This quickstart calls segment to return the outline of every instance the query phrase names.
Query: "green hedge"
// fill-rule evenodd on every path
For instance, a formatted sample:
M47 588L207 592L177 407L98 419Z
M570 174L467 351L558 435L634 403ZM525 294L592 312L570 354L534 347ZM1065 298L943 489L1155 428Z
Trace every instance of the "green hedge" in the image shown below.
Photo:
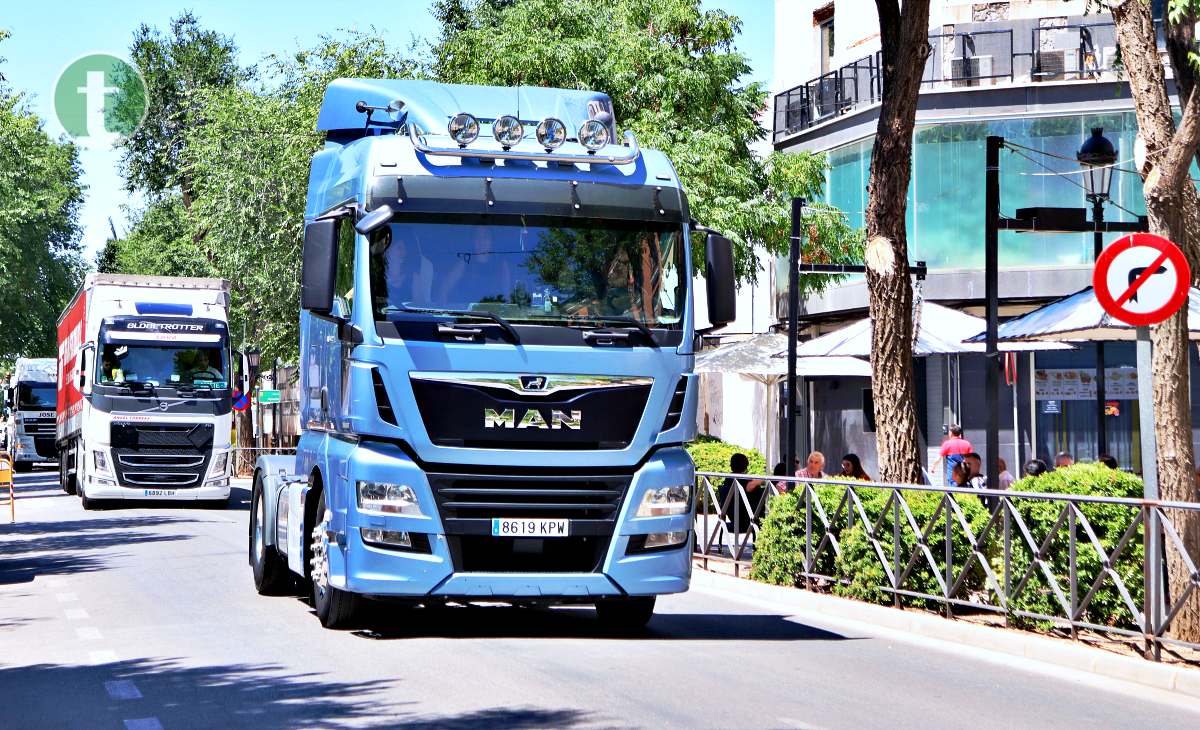
M728 443L712 437L701 435L696 441L688 445L687 449L695 464L697 471L727 473L729 469L730 457L735 453L744 453L749 459L749 474L768 474L764 456L756 450L743 447Z
M779 585L801 585L805 546L803 503L794 492L772 498L757 541L751 572L752 579ZM893 596L880 588L889 582L859 517L848 522L845 512L831 528L841 544L841 554L835 558L830 546L817 555L816 573L834 577L833 593L872 602L890 604ZM1140 478L1096 464L1080 464L1015 483L1014 491L1137 497L1143 492ZM1132 509L1109 505L1087 505L1080 507L1105 550L1110 554L1132 520ZM1106 578L1090 603L1083 619L1097 624L1130 627L1133 619L1111 580ZM1039 569L1009 605L1012 609L1053 615L1063 614ZM892 509L884 510L890 490L865 488L858 491L870 524L880 523L880 545L890 562L892 554ZM1063 504L1017 499L1013 504L1025 522L1039 547L1059 517ZM1142 547L1139 529L1114 567L1124 580L1136 606L1142 603ZM1081 523L1077 527L1078 600L1082 600L1103 567ZM942 499L942 494L909 490L903 494L920 528L927 528ZM932 569L923 553L901 589L937 595L941 593ZM1052 544L1052 569L1064 593L1069 593L1069 554L1065 524ZM977 538L991 517L978 498L969 494L954 497ZM1028 567L1031 556L1014 522L1012 526L1011 580L1014 588ZM1002 561L1003 533L999 523L989 533L983 551L1002 586L1004 579ZM928 546L940 575L945 573L945 517L943 513L928 532ZM963 599L986 588L986 573L975 558L957 597ZM956 519L953 525L954 581L972 553ZM847 488L834 485L816 487L822 508L831 520ZM912 554L916 537L901 513L901 562ZM824 529L814 514L812 542L814 550L824 535ZM919 599L902 598L904 604L931 607L937 604Z
M1011 489L1019 491L1118 497L1142 497L1144 484L1136 475L1094 463L1085 463L1063 468L1035 477L1026 477L1016 482ZM1121 505L1085 504L1079 507L1105 551L1110 555L1132 521L1135 511ZM1110 577L1106 577L1084 612L1083 619L1096 624L1134 628L1134 620ZM1113 566L1122 578L1136 607L1142 605L1143 589L1142 571L1144 550L1140 527ZM1051 615L1061 615L1062 609L1040 569L1035 569L1033 578L1010 603L1015 609ZM1040 547L1061 513L1062 504L1027 500L1014 500L1014 506L1025 521L1036 544ZM1077 599L1081 603L1104 566L1080 520L1076 527L1078 588ZM1069 566L1068 527L1064 522L1051 546L1050 561L1053 573L1063 593L1069 597ZM1014 588L1027 569L1032 555L1024 540L1016 537L1017 527L1013 526L1012 580Z

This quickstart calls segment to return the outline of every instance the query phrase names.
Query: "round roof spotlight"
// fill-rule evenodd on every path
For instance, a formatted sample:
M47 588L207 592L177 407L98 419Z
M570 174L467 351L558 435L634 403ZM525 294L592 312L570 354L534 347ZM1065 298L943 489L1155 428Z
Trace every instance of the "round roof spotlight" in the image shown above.
M537 141L548 151L555 149L562 145L566 141L567 130L565 125L560 119L549 117L540 122L535 131Z
M594 119L590 119L581 125L578 134L578 141L592 153L593 153L607 145L610 141L608 127L600 121Z
M465 147L479 137L480 127L478 120L472 115L464 112L455 115L448 124L448 132L451 137L461 147Z
M510 148L522 140L524 136L524 132L523 127L518 119L511 115L504 115L494 121L492 129L494 138L506 149Z

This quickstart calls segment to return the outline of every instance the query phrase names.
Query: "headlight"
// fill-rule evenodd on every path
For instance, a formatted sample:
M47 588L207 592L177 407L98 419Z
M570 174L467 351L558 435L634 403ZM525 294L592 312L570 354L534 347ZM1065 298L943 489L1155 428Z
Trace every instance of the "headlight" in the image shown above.
M536 128L535 133L536 138L539 143L548 150L552 150L557 148L565 142L567 132L565 124L561 120L552 117L548 117L541 122Z
M229 461L229 451L223 451L215 454L210 469L210 476L215 477L224 476L228 467Z
M109 464L106 453L102 450L93 450L93 463L96 470L101 473L110 474L112 473Z
M413 543L410 534L406 532L385 530L374 528L365 528L360 528L361 537L365 543L382 547L413 548Z
M691 508L691 485L682 485L651 489L646 492L636 514L637 517L649 517L686 514Z
M493 135L497 141L503 146L507 148L516 145L524 136L523 127L520 122L516 117L509 115L505 115L495 120L492 127Z
M663 533L653 533L646 536L646 540L644 546L644 550L651 550L679 545L686 542L690 533L688 530Z
M357 481L357 503L360 511L400 515L423 516L414 491L408 485L369 481Z
M602 148L609 143L609 131L607 126L598 120L592 119L583 123L580 128L578 134L578 139L581 144L586 147L589 151L594 152Z
M448 124L448 132L452 139L462 147L464 147L474 141L479 136L480 126L478 120L472 115L468 113L459 113L452 118Z

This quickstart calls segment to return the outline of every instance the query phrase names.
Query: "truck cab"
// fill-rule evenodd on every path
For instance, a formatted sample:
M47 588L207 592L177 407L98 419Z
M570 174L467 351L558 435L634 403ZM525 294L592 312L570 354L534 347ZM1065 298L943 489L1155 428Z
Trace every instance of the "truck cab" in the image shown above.
M629 625L648 621L657 595L685 591L690 580L695 469L683 445L695 436L696 380L691 373L696 339L692 236L696 234L677 175L662 153L640 149L631 133L618 143L609 97L595 91L459 86L420 81L342 79L329 85L318 121L327 143L313 158L307 199L300 329L301 436L295 458L267 455L256 463L249 556L258 590L271 593L293 573L310 581L319 618L329 627L348 621L362 597L437 602L594 603L602 618ZM718 325L733 318L732 251L727 238L703 233L709 320Z
M54 358L18 358L14 364L14 370L5 390L5 444L12 457L14 471L21 472L30 471L36 463L57 462L57 451L55 446L56 367Z

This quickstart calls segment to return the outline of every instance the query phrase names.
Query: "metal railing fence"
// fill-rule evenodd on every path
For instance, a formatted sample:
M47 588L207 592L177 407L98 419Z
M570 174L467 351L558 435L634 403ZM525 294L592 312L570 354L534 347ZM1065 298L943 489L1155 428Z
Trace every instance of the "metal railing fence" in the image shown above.
M1194 556L1200 545L1188 547L1181 536L1186 519L1200 519L1200 504L1092 495L1026 492L697 472L696 551L699 557L726 556L739 568L750 564L771 503L789 491L796 511L778 518L796 536L793 577L798 586L811 590L841 586L843 593L889 596L893 605L936 606L950 618L956 609L990 613L1024 624L1043 622L1067 630L1077 639L1081 630L1139 640L1145 657L1159 660L1164 646L1200 650L1200 645L1168 636L1172 622L1189 602L1200 599L1200 576ZM1167 556L1185 565L1190 579L1172 591L1167 584ZM747 489L755 480L763 480L756 489Z

